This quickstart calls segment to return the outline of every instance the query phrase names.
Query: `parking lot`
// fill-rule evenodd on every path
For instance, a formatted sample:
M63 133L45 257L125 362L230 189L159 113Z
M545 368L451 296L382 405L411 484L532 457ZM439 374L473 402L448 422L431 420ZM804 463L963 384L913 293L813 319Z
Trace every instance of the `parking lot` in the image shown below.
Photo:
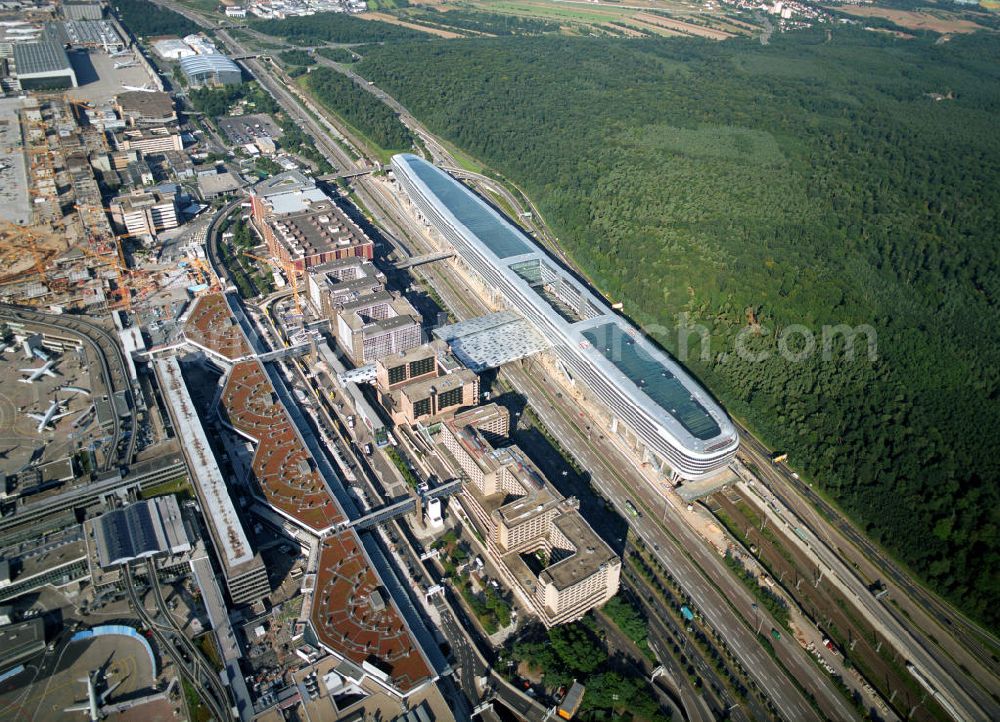
M269 116L261 114L253 114L240 116L223 118L218 119L218 124L227 137L229 141L235 144L243 144L248 143L259 137L267 137L275 139L281 136L281 131Z

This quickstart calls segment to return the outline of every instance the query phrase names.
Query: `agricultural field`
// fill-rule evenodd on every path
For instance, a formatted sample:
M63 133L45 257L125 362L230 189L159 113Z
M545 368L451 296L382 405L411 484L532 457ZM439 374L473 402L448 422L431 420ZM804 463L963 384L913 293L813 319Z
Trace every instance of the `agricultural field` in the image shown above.
M644 37L683 35L720 39L756 31L752 16L736 9L679 0L640 0L623 5L607 2L570 2L563 0L411 0L408 7L392 11L380 2L377 11L362 16L385 22L394 23L442 37L472 37L518 35L558 34L587 36Z

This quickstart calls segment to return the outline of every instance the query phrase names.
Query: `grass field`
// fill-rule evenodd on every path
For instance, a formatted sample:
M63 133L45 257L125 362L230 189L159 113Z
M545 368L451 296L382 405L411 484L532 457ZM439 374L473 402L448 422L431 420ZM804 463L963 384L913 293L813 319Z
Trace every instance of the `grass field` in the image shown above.
M144 499L173 494L179 494L183 498L193 498L193 489L186 476L179 478L156 485L142 490L141 495Z

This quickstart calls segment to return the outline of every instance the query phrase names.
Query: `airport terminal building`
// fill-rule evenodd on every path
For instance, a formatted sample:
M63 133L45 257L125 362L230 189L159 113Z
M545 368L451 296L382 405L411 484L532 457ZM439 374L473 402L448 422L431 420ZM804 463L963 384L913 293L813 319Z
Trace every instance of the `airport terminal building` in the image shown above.
M725 412L674 360L650 343L637 328L620 316L544 252L534 242L470 190L443 171L413 154L400 154L392 158L393 173L426 220L452 244L464 263L479 275L504 303L519 312L552 342L554 353L568 375L588 388L612 413L612 431L631 441L643 458L673 477L688 480L707 479L726 467L735 455L739 442L737 431Z

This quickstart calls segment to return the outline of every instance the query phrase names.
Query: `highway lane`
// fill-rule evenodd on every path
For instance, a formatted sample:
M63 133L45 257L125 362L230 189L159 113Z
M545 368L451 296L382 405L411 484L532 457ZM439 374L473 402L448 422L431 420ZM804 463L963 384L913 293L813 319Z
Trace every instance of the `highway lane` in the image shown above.
M820 538L826 537L825 520L817 519L810 504L821 509L828 518L833 519L844 543L831 544L831 548L848 557L849 562L872 568L871 578L882 578L903 593L895 595L898 603L911 607L910 615L923 614L916 626L931 631L935 641L946 640L947 648L939 652L929 640L905 620L896 618L897 624L908 628L941 673L955 696L966 696L963 687L979 706L993 718L1000 718L1000 704L986 691L996 689L1000 682L998 661L992 650L1000 648L1000 639L978 626L955 609L916 583L874 544L803 483L785 472L780 480L787 489L783 498L796 513L811 521L810 525ZM431 145L436 155L445 160L453 157L406 108L387 93L348 68L337 67L363 88L373 93L400 114L402 120L427 143ZM766 451L745 429L741 429L745 440L744 451L767 456ZM352 166L351 159L336 145L324 149L346 169ZM542 222L531 225L540 231L540 235L556 253L567 260ZM201 24L215 25L202 16L174 3L162 2ZM322 143L322 131L308 115L300 112L303 119ZM239 55L247 52L226 32L218 31ZM966 674L960 666L975 671ZM359 187L370 185L365 178ZM530 208L538 220L537 208ZM960 679L966 679L966 685L957 684Z
M631 565L626 563L622 569L622 587L631 591L640 605L644 608L647 620L650 641L654 643L659 652L660 660L680 682L681 696L693 722L700 718L713 719L712 710L708 708L707 700L702 700L687 682L687 673L669 653L675 643L683 647L683 652L699 673L708 689L714 687L720 689L721 693L709 692L716 697L714 706L715 712L732 707L738 703L730 696L717 672L706 660L699 649L689 641L687 636L673 620L670 613L659 601L655 595L656 591L648 581L639 575ZM750 693L745 710L741 705L731 713L731 718L738 721L767 719L771 716ZM731 666L733 662L727 662L727 666Z
M806 528L799 533L811 538L808 547L835 576L826 583L839 583L848 595L854 597L855 603L897 649L905 650L911 662L922 668L967 720L1000 719L1000 704L963 672L953 660L936 647L912 624L905 624L888 603L876 599L868 589L866 582L833 551L842 550L850 544L841 535L843 530L832 526L824 521L813 506L791 493L783 478L782 470L771 464L769 452L745 431L741 449L758 470L757 476L781 503L793 511ZM845 522L846 529L855 544L875 546ZM830 506L807 487L821 509ZM965 679L966 685L957 681Z
M187 652L190 662L185 660L179 651L171 641L172 631L155 621L145 608L143 602L136 589L131 568L127 565L122 566L122 577L126 593L138 617L151 631L158 644L161 653L171 659L179 672L198 690L202 692L200 696L208 706L217 721L230 720L232 716L213 694L204 694L203 682L211 687L214 674L210 671L207 679L203 678L204 671L197 655L192 656ZM222 700L227 699L223 694ZM218 677L214 676L217 683Z
M674 562L683 563L686 568L687 585L702 598L703 608L711 608L708 614L715 614L714 625L733 638L731 643L743 659L745 665L762 677L761 683L788 719L816 719L815 711L807 705L801 694L788 681L770 658L766 657L758 644L748 633L746 622L741 623L728 607L726 599L701 576L701 571L690 566L678 546L678 555ZM294 118L312 131L325 154L334 156L342 167L351 168L350 159L345 159L342 149L323 141L323 130L286 90L267 77L267 72L254 61L248 59L247 64L251 71L257 70L258 78ZM853 718L852 711L824 679L817 680L808 673L805 687L813 686L818 697L842 719ZM377 209L379 205L367 190L384 191L381 184L367 177L359 179L356 185L359 195L368 208L385 225L385 218ZM721 577L731 584L737 584L717 559L708 558L708 568L713 570L712 577ZM731 587L731 591L735 597L747 603L745 614L749 614L749 594L741 587ZM406 225L413 222L395 201L394 219ZM699 539L693 539L695 547L706 553ZM635 479L625 485L626 489L635 487ZM227 33L220 32L226 41L231 40ZM236 42L232 46L237 52L241 49ZM440 293L442 285L439 281L437 285ZM644 530L648 540L650 531ZM692 543L690 537L685 545ZM418 228L416 236L421 237Z
M754 638L753 631L745 620L754 618L752 597L693 532L682 522L670 527L687 535L684 546L659 543L661 532L645 518L634 520L633 526L651 548L660 547L657 553L666 566L672 570L715 628L722 632L743 663L788 720L820 719L815 711ZM632 463L621 458L617 450L596 450L595 439L580 431L567 414L554 415L554 406L544 399L545 389L533 383L534 375L521 373L511 366L504 371L518 390L525 394L547 428L564 443L571 442L568 450L591 472L598 487L616 486L618 490L613 497L621 514L627 518L624 502L637 488L649 487L644 479L616 480L620 470L631 468ZM830 683L795 657L794 650L785 650L784 655L792 659L792 669L805 679L802 684L830 709L834 719L853 719L857 715ZM470 299L477 299L476 294L467 288L456 289L438 275L434 265L419 268L419 274L429 279L446 303L462 317L481 313L483 309L470 307ZM702 569L711 570L712 580L727 587L724 595L703 576ZM730 609L728 599L742 601L742 619ZM421 228L410 228L406 234L411 240L422 237ZM700 568L687 556L689 551L698 557ZM405 215L396 215L405 224L415 223Z

